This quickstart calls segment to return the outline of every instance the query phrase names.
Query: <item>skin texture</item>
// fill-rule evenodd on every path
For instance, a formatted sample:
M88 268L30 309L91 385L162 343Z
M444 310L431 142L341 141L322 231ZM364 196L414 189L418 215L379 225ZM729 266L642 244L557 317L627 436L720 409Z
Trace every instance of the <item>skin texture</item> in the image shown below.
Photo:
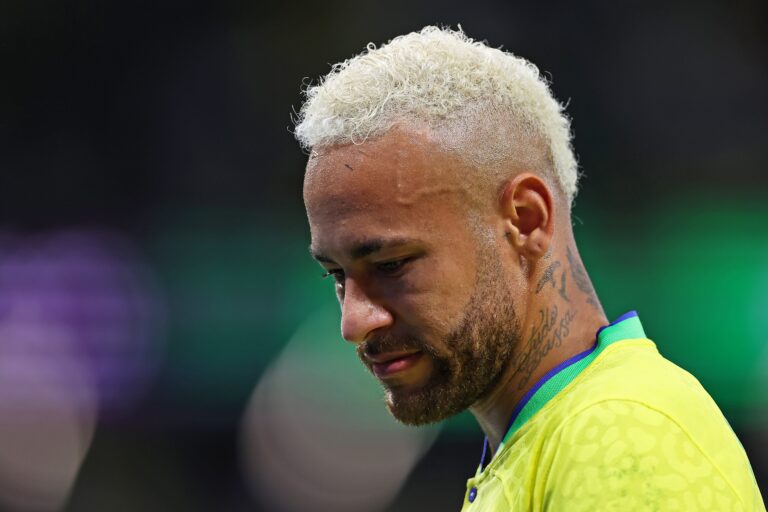
M356 345L361 361L381 379L390 412L403 423L418 424L440 421L469 407L495 448L503 437L513 408L535 381L560 362L592 346L597 329L607 323L572 238L569 208L557 189L548 184L546 169L521 162L548 162L547 158L510 159L492 169L477 168L470 160L450 150L427 128L402 123L378 138L357 145L351 144L315 148L308 163L304 186L304 197L312 237L311 252L336 281L336 291L342 311L342 336ZM404 354L410 362L404 370L383 374L377 363Z

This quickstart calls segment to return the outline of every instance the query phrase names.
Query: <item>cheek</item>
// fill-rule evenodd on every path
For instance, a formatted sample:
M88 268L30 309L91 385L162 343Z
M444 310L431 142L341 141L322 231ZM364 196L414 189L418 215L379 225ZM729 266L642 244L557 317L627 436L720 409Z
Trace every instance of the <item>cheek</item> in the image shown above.
M398 306L400 319L408 330L412 331L414 335L420 338L430 339L441 336L445 332L448 325L448 319L445 314L445 307L438 299L435 293L424 293L417 296L406 297Z
M413 275L405 293L401 293L393 302L400 318L408 327L419 331L419 336L434 337L441 337L451 332L465 315L465 310L474 290L474 272L470 276L461 265L450 262L439 263L432 261L425 262L418 276Z
M516 298L526 294L530 285L530 264L524 257L520 256L519 258L510 258L501 265L501 270L503 277L507 284L507 286Z
M456 253L452 254L450 258L446 258L444 264L436 267L433 281L440 309L446 315L453 317L462 316L475 290L477 279L476 268L477 262L473 255L474 249L456 249Z

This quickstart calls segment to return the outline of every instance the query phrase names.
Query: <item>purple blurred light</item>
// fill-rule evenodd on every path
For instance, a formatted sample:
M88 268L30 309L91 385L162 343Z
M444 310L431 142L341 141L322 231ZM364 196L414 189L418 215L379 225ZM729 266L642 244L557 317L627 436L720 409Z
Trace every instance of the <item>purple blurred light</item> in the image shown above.
M155 280L136 249L123 237L111 232L94 230L69 230L42 235L26 236L7 233L0 235L0 356L5 362L0 373L0 386L24 400L27 386L43 368L55 368L57 384L77 395L83 379L92 383L101 415L111 416L128 412L141 397L156 370L164 345L165 309ZM35 398L32 392L25 400L33 407Z

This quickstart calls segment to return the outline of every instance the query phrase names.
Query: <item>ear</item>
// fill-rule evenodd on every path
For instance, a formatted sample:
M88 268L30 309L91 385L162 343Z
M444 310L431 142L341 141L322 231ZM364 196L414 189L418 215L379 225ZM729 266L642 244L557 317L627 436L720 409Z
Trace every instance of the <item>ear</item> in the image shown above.
M545 256L550 246L554 230L553 211L553 197L546 183L536 175L529 173L522 173L506 183L500 196L500 208L504 224L504 228L508 242L523 256L530 260L535 260Z

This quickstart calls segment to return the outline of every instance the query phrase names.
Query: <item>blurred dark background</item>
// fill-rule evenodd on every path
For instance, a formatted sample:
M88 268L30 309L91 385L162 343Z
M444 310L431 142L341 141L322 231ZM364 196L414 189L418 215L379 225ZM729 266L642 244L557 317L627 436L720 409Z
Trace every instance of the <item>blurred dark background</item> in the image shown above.
M764 496L768 493L768 136L768 4L762 1L624 2L297 1L288 3L5 0L0 5L0 511L173 511L341 510L380 511L457 510L480 455L482 435L469 416L457 417L439 429L409 430L373 418L382 408L380 394L338 335L332 290L307 254L308 235L300 193L305 157L292 138L290 113L301 105L300 87L364 48L429 24L460 24L469 35L530 59L552 78L555 96L568 103L583 180L574 213L577 239L609 318L635 308L663 354L693 373L716 399L747 450Z

